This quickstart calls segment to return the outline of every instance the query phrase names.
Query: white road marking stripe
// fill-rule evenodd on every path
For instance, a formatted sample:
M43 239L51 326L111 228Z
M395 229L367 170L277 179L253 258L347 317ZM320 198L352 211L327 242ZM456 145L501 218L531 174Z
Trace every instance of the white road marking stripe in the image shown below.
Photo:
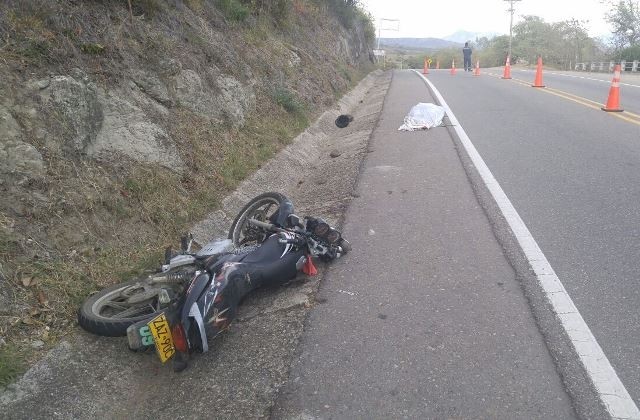
M585 370L589 376L603 404L613 419L640 419L640 411L624 386L564 287L535 240L515 209L442 96L433 84L425 77L414 70L430 88L449 118L466 151L505 218L523 251L556 315L569 338Z

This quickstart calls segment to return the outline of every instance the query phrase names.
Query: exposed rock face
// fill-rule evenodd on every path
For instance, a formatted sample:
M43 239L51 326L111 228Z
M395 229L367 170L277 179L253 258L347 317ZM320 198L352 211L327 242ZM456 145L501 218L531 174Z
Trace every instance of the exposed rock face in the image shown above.
M22 141L21 129L19 125L7 108L0 105L0 174L7 174L17 173L28 178L36 178L44 176L44 163L41 155L36 148L29 144Z
M39 92L44 106L51 112L57 113L67 128L67 134L64 139L63 148L70 151L84 152L87 147L94 141L102 123L102 107L98 101L96 85L88 80L88 76L78 69L74 69L74 76L68 75L61 75L52 77L49 84ZM44 85L44 81L38 81L29 84L39 88Z
M140 70L134 73L133 77L133 81L140 90L150 96L154 100L165 106L170 107L175 106L175 100L170 95L166 86L157 74L146 73Z
M244 125L245 117L254 106L255 102L255 96L251 88L243 86L240 82L232 77L220 77L217 81L221 93L216 99L222 115L232 122L232 125L238 127Z
M182 70L174 79L176 102L195 112L213 119L227 122L236 127L240 127L244 124L245 116L255 103L255 96L250 87L245 87L235 78L228 76L218 76L214 79L216 84L214 92L202 79L199 74L192 70ZM218 73L217 69L212 69L212 73Z
M36 133L36 137L47 138L50 143L57 143L66 152L85 154L93 158L112 159L124 155L138 162L159 164L179 171L183 166L176 148L164 129L155 122L158 115L166 115L167 109L163 104L170 105L174 103L165 86L157 76L138 73L131 88L116 88L107 90L97 87L84 72L74 68L71 75L57 75L47 79L29 81L26 85L39 95L43 114L62 128L55 133L49 133L41 127ZM3 139L0 157L2 170L19 170L16 165L24 171L43 173L42 157L34 147L18 140L21 135L21 129L9 113L0 111L1 124L0 133Z
M183 166L176 148L165 130L153 121L142 108L127 98L124 92L114 91L108 92L100 90L99 101L104 111L100 129L96 134L95 140L87 146L86 153L90 156L98 158L112 158L118 155L125 155L137 161L147 163L155 163L179 171ZM136 94L129 94L130 97L136 98Z
M67 152L85 154L93 158L110 159L122 154L139 162L157 164L180 171L183 165L176 147L162 123L171 108L181 106L203 116L238 127L243 125L247 114L255 105L255 96L251 86L246 86L233 77L219 74L219 70L212 68L211 73L216 74L214 87L193 70L185 69L175 60L166 60L159 73L151 73L138 70L133 73L128 85L109 89L99 88L80 69L74 69L70 75L57 75L50 78L29 81L26 85L34 93L40 97L42 112L62 127L52 140ZM2 141L0 148L0 170L5 172L17 170L31 174L41 174L43 170L42 156L34 147L21 141L22 129L7 109L1 109L0 114L0 134ZM39 136L51 139L52 135L40 129Z
M276 89L290 92L307 104L326 106L333 101L335 93L345 89L350 78L345 69L351 65L356 67L368 60L361 58L369 51L361 25L348 29L330 19L327 27L317 21L317 17L327 15L327 9L301 4L289 17L289 31L278 35L278 31L243 31L229 26L220 10L212 4L202 5L195 14L188 6L170 11L161 7L144 20L121 32L129 16L123 5L95 3L81 7L72 2L62 8L69 18L53 19L44 24L52 49L40 51L44 57L54 58L49 68L34 66L35 72L15 72L11 78L0 78L0 102L4 96L10 103L0 104L0 173L19 172L29 177L43 176L50 156L76 159L81 156L106 160L125 156L141 163L157 164L180 171L184 167L176 142L179 136L169 124L177 120L188 123L190 117L237 129L243 127L248 116L255 111L257 93L261 100ZM97 41L103 46L98 52L82 48ZM39 5L36 0L25 0L19 4ZM24 74L38 75L25 80Z
M211 95L208 95L199 74L192 70L183 70L174 78L175 84L175 95L180 104L198 113L206 115L211 112L215 104Z

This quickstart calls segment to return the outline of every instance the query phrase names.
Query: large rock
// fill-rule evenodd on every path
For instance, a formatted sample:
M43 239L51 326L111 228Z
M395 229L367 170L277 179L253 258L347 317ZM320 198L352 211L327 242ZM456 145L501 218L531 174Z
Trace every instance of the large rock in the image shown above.
M21 130L19 125L11 114L8 109L0 105L0 139L4 142L11 140L19 140L21 136Z
M242 126L245 120L245 116L255 104L255 95L251 87L245 86L233 77L219 75L217 69L211 69L216 86L210 87L194 70L186 69L174 77L174 87L176 102L190 110L213 119L227 122L236 127Z
M245 116L255 104L255 96L251 88L243 86L240 82L233 78L224 76L217 79L218 86L221 92L217 99L219 108L224 116L236 127L244 126Z
M63 140L64 146L73 151L84 152L87 147L94 141L102 123L102 108L98 100L96 85L89 81L86 74L76 68L71 75L63 75L51 77L49 85L43 88L44 84L33 83L33 88L40 88L40 94L49 111L59 113L66 127Z
M38 178L44 176L45 170L44 163L41 155L36 148L29 144L22 141L22 136L20 127L6 107L0 106L0 174L17 173L28 178Z
M107 92L100 90L99 99L103 108L103 118L100 130L97 134L96 139L86 149L87 155L98 158L112 158L118 155L125 155L139 162L148 163L156 163L175 170L181 170L183 165L175 145L163 128L151 121L150 117L136 104L126 99L125 93L117 90Z
M137 89L133 91L126 87L114 88L107 91L96 86L85 73L78 69L73 69L70 75L58 75L45 80L30 81L26 86L39 93L44 107L43 111L54 122L60 123L62 128L53 136L68 151L83 153L95 158L113 159L123 155L142 163L153 163L177 170L181 170L183 166L175 145L163 128L153 121L165 116L167 111L164 105L172 105L173 101L166 87L157 75L140 72L134 74L133 80ZM19 154L24 157L21 161L23 166L30 165L35 167L38 158L37 151L14 141L5 142L4 153L9 159ZM0 159L4 151L0 150ZM141 94L138 89L146 95Z
M157 75L141 71L138 71L133 74L133 80L136 86L150 97L164 106L171 107L175 105L175 101L171 96L167 87L161 79Z
M180 105L185 107L194 112L205 115L209 115L216 114L216 104L213 96L205 86L199 74L193 70L185 69L174 77L175 87L175 95L177 100Z

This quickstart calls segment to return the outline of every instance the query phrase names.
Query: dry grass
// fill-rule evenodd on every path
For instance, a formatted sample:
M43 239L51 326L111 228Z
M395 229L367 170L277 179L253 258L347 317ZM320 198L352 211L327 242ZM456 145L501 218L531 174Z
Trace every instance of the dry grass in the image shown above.
M7 228L13 222L0 212L0 259L5 270L12 275L7 279L14 293L14 299L25 307L14 317L0 318L0 336L8 337L12 347L2 350L0 357L6 352L24 354L26 358L32 357L34 351L29 344L36 338L50 345L75 325L75 314L81 303L91 292L158 267L165 247L175 243L183 232L218 206L224 196L305 128L306 121L273 104L269 110L270 118L256 115L240 130L231 130L183 110L175 115L172 126L188 171L182 174L158 167L135 165L112 172L87 161L77 162L56 158L50 160L48 188L52 196L65 197L35 210L31 216L31 224L47 227L59 250L67 251L45 258L29 256L25 249L28 244L13 236ZM0 371L0 381L12 379L23 364L19 363Z
M67 153L61 148L48 148L44 141L28 135L26 140L43 153L47 173L45 179L30 182L0 199L0 275L15 306L5 313L0 308L0 336L9 343L0 347L0 386L10 381L42 351L32 349L33 340L42 340L46 350L75 327L76 310L82 301L93 291L158 267L163 249L219 205L220 200L303 130L310 119L338 96L361 77L349 65L335 66L336 57L326 60L323 54L331 54L335 34L318 32L304 45L299 45L302 66L294 71L283 64L282 46L305 40L302 36L307 26L323 21L323 11L311 1L297 0L292 19L304 19L291 26L290 35L264 17L257 19L258 25L244 30L237 25L225 32L226 51L216 46L212 27L224 24L211 1L184 0L188 9L183 16L170 16L162 11L167 4L159 0L134 1L132 23L126 2L89 2L53 13L51 3L43 0L8 0L0 9L0 64L15 70L14 80L19 86L29 74L66 74L73 66L83 68L95 82L105 87L127 78L130 67L153 71L160 55L180 61L185 68L201 71L215 65L242 81L248 79L236 62L251 68L257 91L256 111L249 115L243 128L234 129L178 107L171 108L165 125L186 167L182 172L125 160L100 162ZM48 134L62 138L65 134L65 120L52 114ZM29 125L15 116L23 126ZM188 24L179 19L192 19Z

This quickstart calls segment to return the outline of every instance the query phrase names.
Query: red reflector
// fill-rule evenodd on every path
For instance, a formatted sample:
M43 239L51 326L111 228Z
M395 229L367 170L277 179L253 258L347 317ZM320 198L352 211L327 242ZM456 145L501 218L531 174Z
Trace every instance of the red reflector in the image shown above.
M302 270L303 272L304 273L310 276L316 276L318 272L314 264L313 265L312 257L309 255L307 258Z
M182 324L177 324L172 326L171 330L172 336L174 343L175 348L179 351L184 353L188 353L188 344L185 332Z

